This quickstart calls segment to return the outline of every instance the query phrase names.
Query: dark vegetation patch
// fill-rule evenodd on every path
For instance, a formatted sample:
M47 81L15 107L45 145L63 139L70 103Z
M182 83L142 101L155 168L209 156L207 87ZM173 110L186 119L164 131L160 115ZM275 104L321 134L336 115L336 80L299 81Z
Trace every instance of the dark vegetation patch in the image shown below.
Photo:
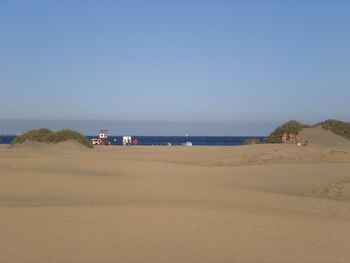
M256 138L252 138L244 140L243 145L261 144L259 143L261 143L260 139Z
M89 148L93 148L93 146L87 138L78 132L66 129L55 132L54 132L49 129L43 128L41 129L28 131L25 133L16 137L11 143L11 145L18 144L22 143L26 141L31 141L38 142L51 143L55 144L69 140L74 140L85 146Z
M268 143L282 143L282 137L285 132L289 134L292 133L297 134L304 128L310 127L307 125L305 125L299 122L294 120L291 120L287 122L276 128L270 135L265 138L265 142Z

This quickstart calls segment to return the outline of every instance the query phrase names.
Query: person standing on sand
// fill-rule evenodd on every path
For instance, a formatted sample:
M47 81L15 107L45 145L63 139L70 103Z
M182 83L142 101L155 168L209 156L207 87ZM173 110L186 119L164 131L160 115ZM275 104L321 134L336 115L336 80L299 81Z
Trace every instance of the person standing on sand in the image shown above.
M285 132L284 132L282 137L282 141L283 143L287 143L288 138L288 134Z
M290 143L294 144L295 140L294 134L292 133L290 133L289 137Z

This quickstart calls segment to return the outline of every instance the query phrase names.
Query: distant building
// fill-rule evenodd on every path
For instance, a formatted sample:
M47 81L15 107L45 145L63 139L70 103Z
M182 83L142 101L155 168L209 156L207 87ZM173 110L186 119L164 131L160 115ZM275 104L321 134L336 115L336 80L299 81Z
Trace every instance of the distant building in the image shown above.
M108 131L106 130L100 130L99 134L100 144L103 145L108 145Z

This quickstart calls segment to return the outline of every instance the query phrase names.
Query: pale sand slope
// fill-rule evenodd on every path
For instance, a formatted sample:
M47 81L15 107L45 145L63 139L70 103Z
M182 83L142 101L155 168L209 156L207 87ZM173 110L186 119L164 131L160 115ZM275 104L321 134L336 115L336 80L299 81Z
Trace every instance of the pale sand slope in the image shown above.
M299 134L300 137L303 142L306 139L308 139L311 145L314 145L330 147L350 147L350 140L348 140L330 131L326 130L319 126L320 127L307 128L303 129Z
M299 147L292 145L262 145L235 147L109 147L88 150L69 143L53 146L29 144L12 149L0 145L0 262L218 262L350 262L350 148Z

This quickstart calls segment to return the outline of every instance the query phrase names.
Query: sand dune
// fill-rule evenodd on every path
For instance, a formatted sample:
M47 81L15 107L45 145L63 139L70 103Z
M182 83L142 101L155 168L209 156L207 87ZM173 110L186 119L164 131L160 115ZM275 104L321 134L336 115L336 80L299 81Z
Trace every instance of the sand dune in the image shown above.
M314 145L328 147L350 147L350 140L348 140L330 131L325 130L321 127L314 127L312 128L306 128L301 131L299 135L302 140L308 139L311 145Z
M59 145L25 144L11 149L0 145L0 262L348 262L350 255L350 147L324 147L317 145L302 147L291 145L257 145L237 147L103 147L92 149L77 147L74 143L69 142Z
M53 143L44 143L33 141L25 141L24 143L18 144L10 145L6 148L17 150L31 150L33 154L34 153L40 151L41 155L42 154L46 152L51 152L56 153L59 151L69 152L72 151L87 151L90 149L75 140L68 140L66 141L55 144Z

